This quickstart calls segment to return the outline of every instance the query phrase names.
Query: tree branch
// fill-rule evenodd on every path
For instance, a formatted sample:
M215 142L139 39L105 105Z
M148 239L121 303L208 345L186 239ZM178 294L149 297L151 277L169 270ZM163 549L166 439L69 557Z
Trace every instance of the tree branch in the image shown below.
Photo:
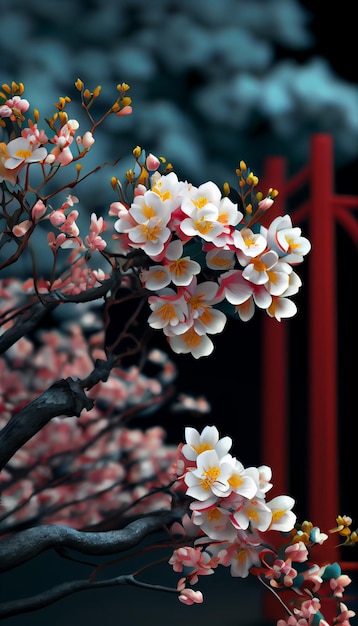
M40 294L41 299L31 303L14 311L13 315L17 317L16 323L4 332L0 337L0 354L4 352L22 337L31 332L36 328L43 317L61 304L68 303L82 303L94 301L105 297L109 292L114 292L121 285L122 275L120 268L116 268L112 272L109 278L103 281L99 286L90 288L77 294L63 294L60 289L46 294Z
M0 604L0 618L3 619L17 615L41 609L52 604L65 597L77 592L91 589L106 588L114 586L128 584L151 590L178 594L178 590L174 588L137 581L133 575L122 575L117 577L101 581L94 581L92 582L88 579L71 581L53 587L46 591L31 597L7 602Z
M127 550L136 545L149 534L160 530L181 518L182 512L178 511L163 510L141 518L129 523L124 529L101 532L84 532L60 525L46 525L30 528L5 538L0 543L0 572L7 571L16 567L28 561L47 550L57 548L67 548L88 555L110 555Z
M86 396L84 389L90 389L100 381L106 381L115 362L114 358L106 361L97 360L94 369L85 379L76 381L71 378L63 379L53 384L49 388L10 419L0 433L0 470L4 468L13 455L54 417L58 416L79 417L83 409L90 410L94 405L94 401Z

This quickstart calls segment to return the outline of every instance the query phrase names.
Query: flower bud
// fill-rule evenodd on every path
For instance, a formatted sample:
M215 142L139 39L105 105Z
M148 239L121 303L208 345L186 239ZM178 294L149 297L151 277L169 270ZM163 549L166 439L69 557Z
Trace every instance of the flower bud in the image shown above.
M47 209L45 204L44 203L40 198L34 205L32 208L31 214L32 218L35 223L39 221L43 216L46 212Z
M160 161L156 156L151 153L147 155L146 162L146 166L149 171L156 171L160 165Z

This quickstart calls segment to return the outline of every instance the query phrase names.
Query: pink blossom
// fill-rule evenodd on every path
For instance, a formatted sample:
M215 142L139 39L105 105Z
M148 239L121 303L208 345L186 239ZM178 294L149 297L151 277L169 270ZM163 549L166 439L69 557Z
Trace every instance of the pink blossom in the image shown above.
M22 98L19 96L14 96L7 100L0 108L0 117L10 117L17 111L23 113L27 111L30 105L30 104L27 100Z
M51 143L55 144L55 147L53 148L46 161L50 163L57 161L63 166L68 165L73 160L73 156L69 147L73 141L73 137L80 124L75 120L68 120L68 122L61 127L57 134L51 139Z
M49 232L47 236L48 244L50 248L54 251L61 247L62 245L66 240L67 239L65 233L60 233L56 238L53 232Z
M169 561L175 572L182 572L184 567L185 569L190 568L190 573L186 575L192 584L195 584L198 580L198 575L209 575L214 573L214 569L218 563L218 558L213 558L206 552L199 548L187 546L174 550L173 554Z
M60 210L55 210L50 213L49 218L50 221L52 225L58 227L62 225L66 221L66 217L62 211Z
M102 251L107 245L104 239L100 237L100 233L102 233L106 228L106 224L103 219L103 217L97 217L95 213L92 213L91 218L90 231L88 236L86 236L85 241L86 246L92 251L97 250Z
M296 543L288 546L285 550L285 555L289 558L294 562L305 562L308 558L308 552L307 548L303 542L300 541Z
M61 227L61 231L71 236L76 237L77 237L79 233L79 229L76 223L76 219L78 218L79 212L76 210L72 210L67 216L64 223L63 223Z
M266 197L264 198L258 202L258 208L259 210L266 211L273 205L274 201L273 199L269 197Z
M203 603L203 597L202 592L198 591L200 590L195 591L192 589L185 588L180 591L180 595L178 597L179 601L187 605L191 605L195 603Z
M339 598L343 597L344 590L346 586L347 586L352 582L350 577L348 575L344 575L342 574L336 579L332 578L330 581L330 586L333 592L334 597L338 597Z
M26 128L21 129L21 136L29 140L30 144L37 145L46 144L48 141L48 137L43 129L38 129L37 124L34 124L30 119L28 123L30 125Z
M339 624L341 626L350 626L350 618L355 616L356 614L353 610L349 610L347 606L343 603L341 602L339 606L340 610L340 614L336 617L334 622L335 624Z

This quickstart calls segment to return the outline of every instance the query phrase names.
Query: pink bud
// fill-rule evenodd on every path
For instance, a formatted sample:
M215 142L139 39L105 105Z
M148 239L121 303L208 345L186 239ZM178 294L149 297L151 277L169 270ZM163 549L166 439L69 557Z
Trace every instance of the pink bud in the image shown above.
M15 236L17 237L21 237L25 235L31 227L34 224L29 220L25 220L19 224L14 226L12 230Z
M34 205L31 212L32 217L35 223L37 223L46 212L47 209L45 204L44 203L40 198Z
M128 105L128 106L123 107L123 109L122 109L115 114L118 116L128 115L132 113L132 107Z
M147 155L146 162L146 166L149 171L156 171L160 165L160 161L156 156L151 153Z
M272 198L266 197L265 198L258 202L258 208L261 210L268 210L272 205L274 201Z

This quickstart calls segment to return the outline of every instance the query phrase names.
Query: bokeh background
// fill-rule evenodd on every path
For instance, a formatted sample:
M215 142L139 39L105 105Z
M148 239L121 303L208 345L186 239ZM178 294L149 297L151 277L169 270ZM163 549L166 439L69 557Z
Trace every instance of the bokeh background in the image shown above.
M334 137L337 193L358 194L358 95L355 22L348 2L341 2L332 9L319 1L299 0L34 0L0 0L1 15L0 60L0 82L22 81L26 86L25 96L41 111L42 119L53 114L53 105L60 95L73 97L71 112L85 125L73 84L79 76L91 90L100 83L103 110L114 101L116 83L128 82L133 103L133 115L119 119L109 118L98 135L96 147L102 149L105 161L121 157L116 174L119 178L132 163L129 155L136 144L172 162L179 176L198 184L210 179L220 185L225 181L235 185L235 169L242 158L261 177L266 157L276 154L286 157L290 174L307 162L312 134L327 131ZM234 453L246 464L260 464L260 320L256 317L247 325L231 320L225 333L216 339L216 350L212 358L194 363L191 356L177 358L179 389L199 395L205 394L213 408L211 421L236 440ZM184 622L198 625L216 617L229 626L260 624L260 595L244 582L227 578L220 581L207 580L202 586L207 598L205 607L180 607L175 597L145 597L135 590L110 590L84 594L37 613L8 621L12 626L79 625L95 626L100 619L111 625L138 625L170 622L174 626ZM356 361L357 338L354 308L357 256L346 236L337 232L337 249L339 265L339 378L340 432L344 470L342 482L342 514L358 510L352 494L355 446L352 428L357 417L354 390L357 372ZM306 407L307 293L304 287L297 300L300 315L289 322L294 369L290 421L299 428ZM22 575L9 573L0 593L16 598L16 588L31 589L34 567L44 585L48 576L65 577L70 570L54 559L40 558L35 565L25 567ZM103 169L78 190L88 215L93 211L105 214L113 198L109 178L113 173ZM295 498L298 490L298 512L305 518L305 443L300 439L290 469ZM162 411L159 415L171 441L180 441L185 423ZM210 593L210 585L220 589L218 594Z

